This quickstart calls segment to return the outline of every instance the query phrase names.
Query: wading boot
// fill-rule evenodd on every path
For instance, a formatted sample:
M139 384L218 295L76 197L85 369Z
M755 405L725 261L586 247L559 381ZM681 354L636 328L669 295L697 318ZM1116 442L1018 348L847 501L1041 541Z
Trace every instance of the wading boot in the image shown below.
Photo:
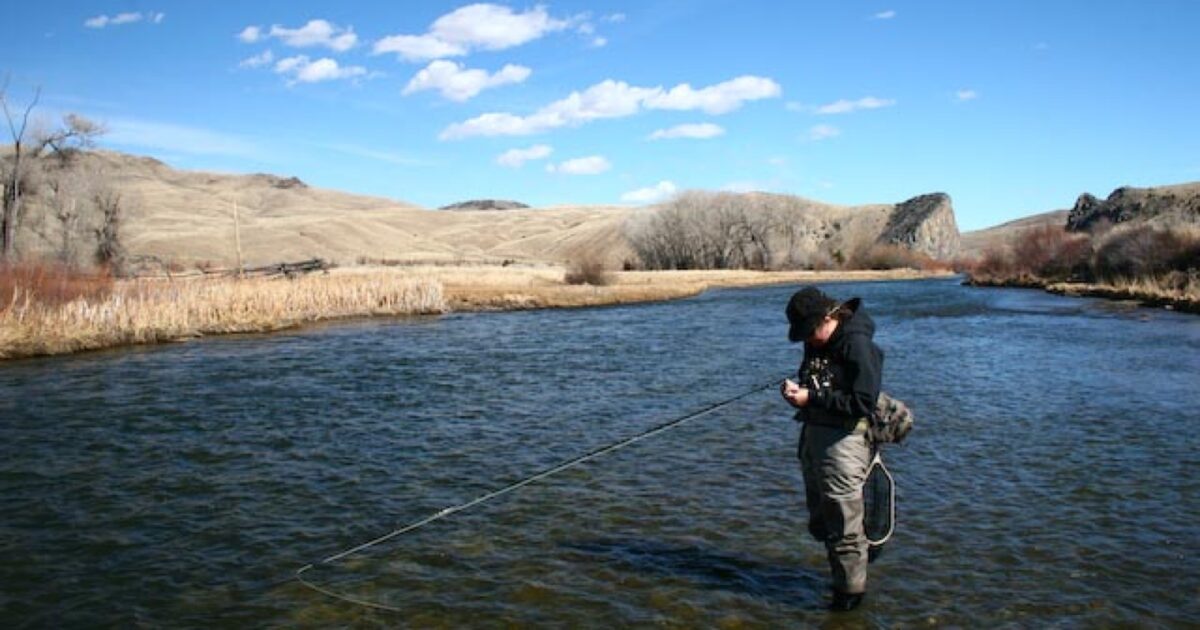
M835 590L833 593L833 600L829 607L830 610L836 612L845 612L852 611L860 605L865 597L865 593L845 593Z

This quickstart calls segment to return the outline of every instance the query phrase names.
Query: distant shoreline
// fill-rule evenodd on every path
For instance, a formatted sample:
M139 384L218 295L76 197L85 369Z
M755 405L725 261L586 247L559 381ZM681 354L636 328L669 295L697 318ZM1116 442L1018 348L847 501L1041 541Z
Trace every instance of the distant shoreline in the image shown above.
M714 288L763 286L768 285L868 281L910 280L953 276L951 272L929 272L907 269L873 271L756 271L734 270L636 271L610 273L611 283L601 286L583 284L573 285L564 283L560 269L512 269L472 270L431 268L426 271L441 283L448 310L455 311L517 310L551 308L575 308L663 301L692 297Z
M205 336L273 332L313 323L369 317L560 308L580 308L666 301L696 296L712 288L864 281L888 281L951 277L951 272L928 272L906 269L880 271L683 271L615 272L606 274L603 285L567 284L562 267L363 267L343 268L296 279L137 279L117 282L110 295L90 303L77 301L61 305L15 304L0 312L0 360L60 355L127 346L176 342Z
M1015 277L1011 278L975 278L967 280L965 284L978 287L1018 288L1039 289L1050 293L1071 297L1093 297L1116 301L1136 302L1140 308L1163 308L1183 313L1200 314L1200 301L1184 296L1174 295L1163 292L1160 288L1149 283L1131 283L1123 285L1097 284L1077 282L1052 282L1030 277Z

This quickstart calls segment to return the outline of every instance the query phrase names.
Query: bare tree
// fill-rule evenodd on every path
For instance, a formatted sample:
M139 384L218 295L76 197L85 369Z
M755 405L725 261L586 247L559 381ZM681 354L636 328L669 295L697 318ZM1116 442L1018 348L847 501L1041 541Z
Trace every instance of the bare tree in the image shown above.
M7 97L9 79L6 75L4 82L0 86L0 104L3 110L13 144L11 163L5 174L2 207L0 207L0 260L9 260L12 250L16 223L22 198L21 191L24 143L30 115L40 98L40 88L36 89L34 97L19 116L15 117Z
M95 194L94 199L96 207L100 214L101 225L95 230L98 241L96 253L96 262L100 265L119 271L124 259L124 249L120 239L120 229L122 217L121 195L111 190L101 190Z
M80 227L84 224L84 218L94 200L99 183L99 174L89 169L63 167L48 176L46 185L49 210L53 218L57 220L59 231L56 246L58 259L67 265L74 266L78 261L80 247L78 241L87 228Z
M31 115L40 100L41 88L36 87L32 98L24 108L16 108L9 102L8 93L10 78L6 75L0 86L0 107L3 111L12 143L11 155L4 161L3 175L0 179L3 187L0 209L0 260L8 260L13 256L16 227L22 215L23 199L27 191L25 185L29 163L37 160L48 150L65 161L79 149L93 146L96 137L106 132L103 126L76 114L64 115L62 126L30 134Z

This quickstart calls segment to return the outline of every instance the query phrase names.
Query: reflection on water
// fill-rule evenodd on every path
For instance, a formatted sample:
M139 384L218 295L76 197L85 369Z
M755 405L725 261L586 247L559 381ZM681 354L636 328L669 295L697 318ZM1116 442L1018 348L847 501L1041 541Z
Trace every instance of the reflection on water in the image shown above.
M454 315L435 319L376 321L0 365L1 623L6 627L125 625L347 625L611 627L629 625L773 627L827 624L825 551L805 535L794 423L771 391L307 574L321 583L404 610L403 616L350 607L302 588L289 578L296 568L615 440L782 376L795 367L798 349L786 343L783 307L792 287L719 291L680 302L584 310ZM1194 472L1200 404L1200 319L1027 291L968 289L950 280L826 286L836 296L862 295L879 325L878 340L887 353L884 385L916 408L919 423L909 443L886 454L899 483L899 530L883 559L872 566L869 604L834 625L1186 626L1200 616L1200 571L1188 553L1200 542L1200 484Z

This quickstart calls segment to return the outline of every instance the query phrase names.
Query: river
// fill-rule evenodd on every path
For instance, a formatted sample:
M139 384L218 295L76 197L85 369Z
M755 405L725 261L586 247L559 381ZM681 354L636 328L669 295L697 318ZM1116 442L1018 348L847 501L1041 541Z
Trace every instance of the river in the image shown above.
M884 452L899 487L898 532L871 570L867 604L836 618L822 610L828 591L824 548L807 538L796 443L798 428L776 392L763 391L694 421L308 572L313 583L401 611L374 611L313 592L292 579L297 569L567 459L787 375L796 366L800 348L787 343L783 308L794 286L720 290L682 301L604 308L448 315L443 317L345 322L268 335L237 336L0 364L0 627L134 626L691 627L1097 626L1186 627L1200 618L1200 564L1190 554L1200 543L1200 318L1033 291L962 287L956 279L822 286L837 297L862 296L878 325L876 340L886 353L884 388L910 403L919 419L909 441Z

